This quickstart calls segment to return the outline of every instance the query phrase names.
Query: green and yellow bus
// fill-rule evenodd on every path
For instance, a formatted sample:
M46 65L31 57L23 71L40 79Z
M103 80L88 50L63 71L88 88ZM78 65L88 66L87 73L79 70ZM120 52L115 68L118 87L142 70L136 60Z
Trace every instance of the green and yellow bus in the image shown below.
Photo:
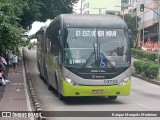
M47 28L43 26L37 33L37 64L41 77L45 78L49 89L52 87L58 91L58 95L61 99L62 97L81 96L108 96L108 98L115 99L119 96L126 96L130 94L131 76L130 65L131 67L131 41L129 35L129 31L127 26L123 19L117 16L109 15L100 15L68 14L61 14L54 19Z

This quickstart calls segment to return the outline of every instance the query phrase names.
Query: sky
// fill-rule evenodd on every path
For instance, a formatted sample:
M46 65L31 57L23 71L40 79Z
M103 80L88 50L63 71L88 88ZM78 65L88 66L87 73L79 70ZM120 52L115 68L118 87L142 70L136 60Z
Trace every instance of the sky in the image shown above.
M47 25L48 26L50 24L51 20L47 20L46 22L40 22L36 21L32 24L32 28L28 33L29 36L35 34L42 26L46 26Z

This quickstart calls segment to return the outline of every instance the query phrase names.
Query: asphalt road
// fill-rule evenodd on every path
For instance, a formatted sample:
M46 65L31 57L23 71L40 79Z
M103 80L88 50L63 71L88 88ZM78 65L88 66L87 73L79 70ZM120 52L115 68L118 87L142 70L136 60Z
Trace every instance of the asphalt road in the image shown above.
M29 70L33 83L34 89L38 99L39 99L42 109L46 111L160 111L160 86L155 85L134 77L132 77L132 83L131 92L130 96L122 96L118 97L115 101L111 101L109 100L105 97L90 97L72 98L68 99L65 101L60 101L54 91L49 91L45 82L41 79L40 79L36 61L36 50L28 50L26 47L25 51L25 55L26 57ZM160 118L156 117L124 117L126 118L120 117L76 117L76 120L83 120L81 119L88 120L110 120L157 120ZM48 119L55 120L75 120L75 117L56 117L52 118L48 118Z

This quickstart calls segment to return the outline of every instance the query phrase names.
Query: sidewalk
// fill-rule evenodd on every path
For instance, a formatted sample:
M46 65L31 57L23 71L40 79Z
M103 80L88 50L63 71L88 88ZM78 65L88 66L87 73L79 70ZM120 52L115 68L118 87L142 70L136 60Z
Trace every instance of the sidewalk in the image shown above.
M25 74L22 62L21 60L17 67L18 72L16 73L14 72L13 67L10 67L9 69L8 78L6 79L10 80L10 83L7 83L6 87L5 85L5 90L2 98L0 102L0 117L2 114L3 111L31 111L31 107L28 95L26 84ZM30 120L30 118L17 118L19 117L13 118L3 118L1 117L0 119L1 120Z

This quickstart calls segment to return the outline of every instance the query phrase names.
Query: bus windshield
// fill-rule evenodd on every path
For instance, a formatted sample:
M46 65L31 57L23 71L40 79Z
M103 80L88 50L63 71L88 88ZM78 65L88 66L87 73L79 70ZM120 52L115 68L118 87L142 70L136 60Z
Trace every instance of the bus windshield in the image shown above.
M67 28L65 32L64 47L64 65L68 67L72 67L83 68L81 67L89 68L102 67L106 68L117 67L129 67L127 53L128 45L127 43L128 41L125 34L123 29L107 29L101 28L103 29L97 28Z

